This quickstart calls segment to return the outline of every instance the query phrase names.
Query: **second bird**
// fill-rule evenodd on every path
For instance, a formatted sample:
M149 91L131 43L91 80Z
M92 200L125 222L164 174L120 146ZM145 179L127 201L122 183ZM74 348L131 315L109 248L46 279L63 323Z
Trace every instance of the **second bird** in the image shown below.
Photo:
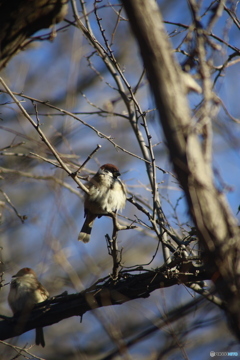
M35 305L46 300L49 296L48 292L42 285L38 280L35 272L30 268L26 267L18 271L16 275L12 276L12 279L10 287L10 291L8 297L8 302L14 314L14 315L21 314L21 319L25 318L26 322L29 314ZM36 328L36 345L40 345L45 346L45 343L42 328Z
M120 173L118 169L115 165L111 164L105 164L100 167L98 171L90 180L86 186L89 190L89 194L85 194L84 209L86 218L80 233L79 232L78 240L82 241L85 243L89 242L92 228L94 220L102 215L106 215L110 212L115 212L120 210L124 208L126 201L126 190L125 186L122 182L119 177Z

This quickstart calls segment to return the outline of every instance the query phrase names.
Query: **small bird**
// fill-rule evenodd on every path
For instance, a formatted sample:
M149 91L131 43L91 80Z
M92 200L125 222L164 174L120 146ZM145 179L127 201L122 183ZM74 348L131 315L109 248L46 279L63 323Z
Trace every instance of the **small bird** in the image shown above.
M30 268L26 267L18 271L17 274L12 276L12 280L10 286L10 291L8 297L8 303L12 310L14 315L19 314L23 315L29 314L35 305L44 301L49 297L49 293L42 285L38 280L35 272ZM43 348L45 344L42 328L36 328L36 337L35 341L36 345L41 344Z
M85 243L89 242L92 228L94 220L98 217L100 218L102 214L106 215L110 212L115 212L120 210L124 208L126 201L126 190L125 186L119 178L120 174L119 169L115 165L111 164L105 164L100 167L98 171L90 180L86 186L89 190L89 194L85 194L84 209L86 218L77 240L83 241Z

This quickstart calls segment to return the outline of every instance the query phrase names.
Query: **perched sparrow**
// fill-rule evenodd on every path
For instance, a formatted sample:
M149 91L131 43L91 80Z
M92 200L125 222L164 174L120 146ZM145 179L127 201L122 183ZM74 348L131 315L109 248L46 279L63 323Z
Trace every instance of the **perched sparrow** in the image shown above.
M89 194L85 195L84 207L86 219L81 230L79 234L78 239L85 243L89 242L92 228L94 220L98 217L101 217L102 214L108 214L108 212L115 212L121 210L125 206L126 198L126 190L125 186L121 181L119 177L120 175L119 171L117 167L111 164L106 164L101 166L97 173L92 177L86 186L89 190Z
M41 284L38 280L36 274L32 269L28 268L22 268L17 274L12 276L12 279L10 287L10 291L8 297L8 303L12 310L14 315L20 313L23 315L28 314L33 308L35 304L45 301L49 296L48 292ZM45 344L42 328L36 328L36 345L41 344L44 348Z

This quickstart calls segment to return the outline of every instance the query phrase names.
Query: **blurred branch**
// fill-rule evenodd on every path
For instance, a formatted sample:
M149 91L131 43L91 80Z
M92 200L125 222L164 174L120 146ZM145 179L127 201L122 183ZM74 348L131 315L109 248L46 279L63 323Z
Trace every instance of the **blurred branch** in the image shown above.
M185 84L182 80L182 72L180 67L173 57L173 53L162 22L162 18L157 3L153 0L146 2L142 0L122 0L133 31L139 45L151 88L155 98L168 146L170 157L179 181L185 193L189 208L200 238L206 249L207 253L218 270L220 275L216 284L217 289L227 303L226 310L233 330L236 336L240 339L240 316L239 312L240 292L240 261L239 232L236 221L232 215L224 196L214 185L211 163L205 161L205 155L201 145L201 140L192 120L186 94ZM207 61L202 52L201 57L202 62ZM194 0L190 2L194 7L196 3ZM206 90L205 95L210 93ZM208 77L207 73L202 75Z
M222 100L218 97L217 100L218 98L218 100L221 104L223 109L229 118L238 124L240 124L240 119L233 117L229 112L226 106Z
M21 215L13 204L9 197L4 191L0 189L0 191L3 195L3 197L4 197L6 201L14 211L15 213L22 223L24 223L24 222L27 218L27 216L25 215Z
M198 5L196 0L189 0L189 6L192 14L196 36L196 52L198 56L200 69L199 70L202 79L203 97L198 124L201 128L200 132L201 132L203 138L202 145L203 154L206 162L210 167L212 160L212 127L211 120L213 117L213 110L212 101L214 97L212 90L212 84L211 80L210 67L206 59L206 52L205 48L206 44L206 35L204 30L200 22L200 17L198 14ZM216 20L218 12L223 8L223 1L221 1L218 8L210 20L208 27L211 28Z
M68 174L68 175L72 177L73 179L85 193L88 193L89 191L83 183L78 179L77 174L77 172L73 173L62 159L58 152L55 149L51 144L43 132L40 127L39 121L37 118L37 123L34 122L34 121L24 108L21 103L15 96L6 84L2 78L0 78L0 82L6 90L7 92L15 102L24 116L33 126L38 133L43 142L45 143L52 153L64 171L65 170Z
M27 359L29 359L29 355L32 359L43 360L45 360L41 357L39 357L29 352L29 350L24 347L24 348L16 346L17 345L10 344L6 342L2 341L0 341L0 343L13 349L17 352L16 358L15 356L14 359L16 359L20 356L22 356ZM29 346L29 349L33 348L31 347L33 346Z
M230 9L225 5L224 4L224 9L229 15L233 21L234 23L238 28L239 30L240 28L240 22L238 18L236 13L237 7L238 5L236 1L235 6L235 11L234 11Z
M128 349L140 342L148 338L155 333L166 326L168 324L172 324L177 320L181 319L194 311L195 311L196 307L201 305L204 301L203 297L198 297L188 302L184 305L178 307L159 317L155 320L153 325L139 332L136 331L134 335L132 336L130 340L126 340L125 345ZM103 360L111 360L115 358L119 353L118 349L113 349ZM169 343L169 340L166 345L172 348L176 345L176 341ZM165 357L166 359L166 354L162 355L164 356L159 356L155 359L161 359Z
M75 119L80 122L85 126L86 126L92 130L101 138L103 138L110 142L115 148L124 152L131 156L132 156L149 164L151 164L150 160L145 159L138 155L133 153L122 147L115 142L113 140L111 136L106 135L94 127L84 121L71 112L58 107L51 104L47 101L40 100L27 95L25 95L21 93L12 92L13 95L19 96L44 105L49 107L50 108L57 110L63 114L67 115ZM158 166L156 166L157 169L164 173L172 175L174 175L167 171L166 171ZM1 90L0 91L0 92L5 93L7 93L7 91Z
M217 296L213 294L209 291L203 288L197 283L193 283L188 286L195 292L201 295L214 304L220 307L220 308L224 308L224 303L222 299L221 299Z
M182 283L191 283L204 280L208 280L214 275L203 267L196 267L192 264L189 266L187 274L179 273L174 270L176 262L172 262L173 270L164 268L145 272L142 268L142 273L133 276L130 272L119 272L119 281L113 281L111 276L106 277L101 285L97 283L81 293L68 295L59 295L37 305L33 311L29 314L29 318L24 325L23 323L20 331L15 328L20 318L10 318L0 321L0 340L4 340L21 334L37 327L42 327L51 325L57 323L62 320L74 316L78 316L82 317L86 312L100 307L112 305L119 305L134 299L150 297L151 292L157 289L168 287Z
M29 178L36 180L52 181L58 184L59 185L64 187L79 197L82 198L82 196L80 192L71 186L66 182L57 177L53 176L43 176L35 174L22 171L21 170L9 169L1 167L0 168L0 175L1 173L6 174L13 174L24 177Z
M12 0L8 1L0 0L0 21L1 25L0 40L0 70L5 67L9 60L19 51L23 49L23 44L31 35L41 29L53 26L59 22L62 21L68 10L67 0L51 0L51 3L47 0L34 0L29 2L25 0L13 1Z

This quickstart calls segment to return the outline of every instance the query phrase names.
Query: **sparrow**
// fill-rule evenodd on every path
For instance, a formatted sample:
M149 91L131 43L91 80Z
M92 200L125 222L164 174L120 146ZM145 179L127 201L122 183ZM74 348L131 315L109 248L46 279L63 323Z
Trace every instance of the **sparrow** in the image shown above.
M10 291L8 297L8 302L11 309L14 315L19 314L24 315L29 314L35 305L44 301L49 297L49 293L42 285L38 280L35 272L30 268L26 267L18 271L17 274L12 276L12 280L10 286ZM36 328L36 337L35 341L36 345L41 344L43 348L45 344L42 328Z
M105 164L100 167L98 171L89 181L86 186L89 190L89 194L85 194L84 205L84 210L86 219L77 239L85 243L89 242L92 228L94 220L101 217L101 215L106 215L110 212L116 212L123 209L125 205L126 201L126 190L125 186L119 178L120 174L119 169L115 165L111 164Z

